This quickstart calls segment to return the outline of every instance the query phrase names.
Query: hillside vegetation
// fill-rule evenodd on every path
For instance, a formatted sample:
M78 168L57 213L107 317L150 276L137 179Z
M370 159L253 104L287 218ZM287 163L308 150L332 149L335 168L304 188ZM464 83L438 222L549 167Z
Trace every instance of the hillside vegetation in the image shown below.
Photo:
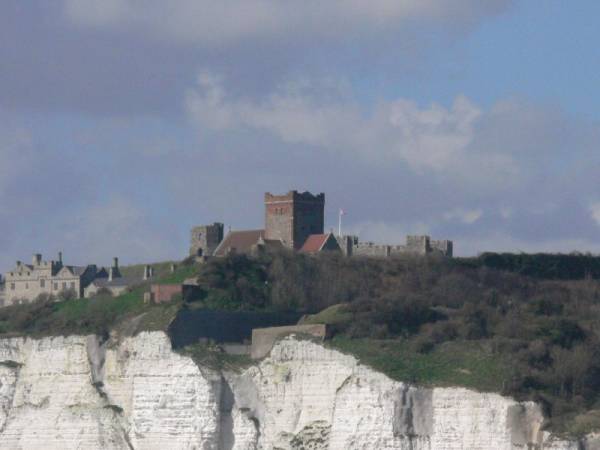
M128 334L143 330L165 330L183 303L179 300L169 304L163 305L145 304L142 296L149 288L150 283L164 284L169 283L180 283L191 276L197 275L199 268L190 262L179 264L175 272L171 273L170 262L154 264L155 276L151 281L144 281L132 287L125 294L115 297L106 292L89 299L75 299L70 291L64 292L64 298L56 298L44 295L32 303L0 308L0 336L14 336L27 335L37 337L52 335L89 334L108 335L111 330L125 328ZM141 281L144 265L122 266L121 271L124 276L137 276Z
M556 431L582 433L600 427L600 332L597 325L600 319L600 284L595 278L597 258L587 255L503 255L485 254L478 258L452 260L417 257L385 259L349 258L333 255L314 257L283 252L252 258L237 254L202 265L181 264L175 274L161 272L158 282L178 282L195 275L200 285L195 293L167 306L147 305L142 302L143 285L118 298L100 296L89 300L47 301L0 309L0 331L6 335L29 334L107 333L112 329L165 329L178 310L200 308L233 311L299 312L304 314L303 323L329 323L335 335L329 345L355 355L362 361L394 378L432 386L462 386L485 391L492 391L541 402L551 420L549 426ZM197 358L206 359L197 350Z
M555 261L563 263L580 255L564 255L520 258L521 263L507 266L515 272L490 268L489 254L481 259L455 260L414 257L381 260L324 255L317 258L288 253L282 253L255 259L239 256L217 260L201 268L200 277L202 292L197 298L187 300L192 304L231 309L261 309L287 311L302 311L309 314L303 321L330 323L335 333L331 345L356 355L363 361L395 378L430 385L461 385L481 390L496 391L522 399L531 399L541 403L552 420L551 426L556 430L583 432L600 425L595 411L600 409L600 283L589 276L589 270L579 270L560 275ZM523 267L530 267L533 276L520 275ZM543 273L551 273L553 279L543 279Z

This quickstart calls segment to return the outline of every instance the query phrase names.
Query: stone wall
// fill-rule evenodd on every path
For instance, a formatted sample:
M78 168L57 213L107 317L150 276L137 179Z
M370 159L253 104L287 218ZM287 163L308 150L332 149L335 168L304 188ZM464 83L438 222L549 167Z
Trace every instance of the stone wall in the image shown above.
M286 247L293 248L293 242L294 212L293 195L293 191L285 195L274 195L269 193L265 193L265 239L272 240L281 240Z
M406 237L406 246L407 252L424 255L425 254L430 253L430 236L418 236L410 235Z
M433 252L437 252L445 256L449 257L453 257L453 242L448 240L431 240L430 244Z
M294 249L300 249L310 234L324 234L324 212L325 198L324 194L314 195L307 193L295 193L294 204Z
M252 336L251 355L252 359L259 359L264 357L269 354L275 343L280 339L291 334L300 334L309 335L321 339L325 339L327 332L327 327L323 324L311 324L307 325L298 325L257 329L252 330Z
M378 244L371 242L360 242L358 236L337 236L336 239L343 253L348 256L383 257L398 256L408 254L422 255L437 254L449 257L453 257L453 245L452 241L446 240L433 240L428 236L410 236L406 236L406 245L394 245Z
M212 256L215 250L224 237L224 224L216 222L211 225L203 225L194 227L191 231L190 256Z
M381 245L375 244L371 242L366 242L364 243L357 243L352 249L352 255L355 256L383 257L390 257L390 246L386 245Z
M310 234L324 234L324 211L325 197L323 193L315 195L308 192L300 193L296 191L291 191L283 195L274 195L270 193L265 193L265 240L281 240L288 248L300 249Z

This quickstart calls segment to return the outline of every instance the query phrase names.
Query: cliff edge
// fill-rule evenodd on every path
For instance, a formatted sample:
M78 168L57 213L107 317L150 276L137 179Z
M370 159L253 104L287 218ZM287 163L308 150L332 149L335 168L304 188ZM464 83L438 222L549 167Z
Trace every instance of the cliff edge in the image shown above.
M197 366L192 359L174 352L168 337L163 332L145 332L118 342L100 342L96 336L55 337L42 339L18 338L0 340L0 449L162 449L244 450L261 449L368 450L399 449L424 450L485 449L594 450L600 448L599 442L591 436L579 442L559 439L542 430L543 416L540 407L530 402L520 403L496 394L480 393L461 388L421 388L395 381L357 362L355 358L312 342L291 337L277 343L267 358L239 373L225 372Z

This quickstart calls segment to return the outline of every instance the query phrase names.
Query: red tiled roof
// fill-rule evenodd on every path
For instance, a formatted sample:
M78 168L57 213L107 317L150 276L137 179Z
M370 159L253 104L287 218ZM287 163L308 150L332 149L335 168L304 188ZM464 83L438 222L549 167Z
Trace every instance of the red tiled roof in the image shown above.
M314 234L309 236L305 242L299 252L308 253L315 253L320 251L326 242L330 234Z
M230 251L232 249L239 253L247 253L257 244L260 238L264 238L264 230L245 230L243 231L230 231L227 235L215 250L214 255L217 256L226 256Z

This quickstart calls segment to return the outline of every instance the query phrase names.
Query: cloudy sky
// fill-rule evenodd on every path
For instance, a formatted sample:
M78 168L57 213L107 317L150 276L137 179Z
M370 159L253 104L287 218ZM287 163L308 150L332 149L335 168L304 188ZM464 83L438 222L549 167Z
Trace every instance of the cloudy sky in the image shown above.
M37 251L50 256L63 249L68 262L105 264L116 254L126 263L184 257L191 225L221 221L235 229L262 226L264 191L283 192L293 189L327 193L327 228L337 226L337 209L346 209L344 228L366 240L399 244L407 233L425 233L454 240L457 254L472 255L485 250L600 252L600 32L600 2L591 0L330 0L58 0L2 0L0 10L0 272Z

